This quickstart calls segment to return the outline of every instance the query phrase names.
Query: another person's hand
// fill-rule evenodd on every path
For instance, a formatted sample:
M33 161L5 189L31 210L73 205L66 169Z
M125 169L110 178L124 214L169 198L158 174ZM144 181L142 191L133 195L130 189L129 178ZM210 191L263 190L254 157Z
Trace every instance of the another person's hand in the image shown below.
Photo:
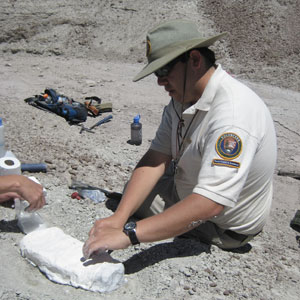
M129 239L123 231L123 226L117 223L119 223L115 216L112 216L104 219L97 220L92 228L89 233L89 237L85 243L83 247L83 254L86 260L91 257L91 256L99 251L115 250L119 249L123 249L127 248L131 244Z
M6 192L8 193L4 193L0 194L0 203L2 203L13 199L19 197L19 195L17 193L13 192Z
M30 204L28 208L25 210L30 211L36 210L42 208L45 204L46 203L43 191L43 186L26 177L27 176L21 176L20 183L19 193L22 200L27 200Z
M1 179L0 184L0 202L4 202L14 198L18 198L21 200L25 200L29 202L28 211L36 210L42 208L46 203L43 191L43 185L39 184L25 176L21 175L3 175L0 179Z

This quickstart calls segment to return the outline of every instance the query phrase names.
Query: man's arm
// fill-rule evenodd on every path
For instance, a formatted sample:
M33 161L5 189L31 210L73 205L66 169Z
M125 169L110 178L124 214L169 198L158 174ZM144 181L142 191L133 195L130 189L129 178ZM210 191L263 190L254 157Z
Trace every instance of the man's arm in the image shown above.
M127 221L141 205L152 190L165 171L171 161L171 157L162 153L152 150L148 150L138 164L133 172L120 203L115 213L110 217L102 219L96 221L89 233L89 238L85 243L83 249L83 253L86 259L89 257L95 252L99 250L112 250L125 248L130 245L130 241L126 234L123 231L123 226Z
M147 218L137 222L136 234L140 242L150 242L157 241L177 236L190 230L201 221L204 221L213 217L221 213L224 207L209 199L197 194L192 194L187 197L160 214ZM128 236L123 231L123 227L116 226L112 221L113 217L97 221L90 233L89 239L85 243L83 247L83 254L86 259L99 250L114 250L127 248L131 243Z
M141 205L152 190L160 178L164 173L167 167L171 161L171 157L167 155L150 149L146 153L137 165L133 172L125 191L121 201L115 213L115 214L122 222L123 226L130 216L132 216Z
M136 230L137 236L140 242L149 242L158 241L180 235L192 229L201 223L201 221L205 221L221 213L224 208L225 207L201 195L193 193L184 199L175 204L160 214L147 218L137 222L137 228Z

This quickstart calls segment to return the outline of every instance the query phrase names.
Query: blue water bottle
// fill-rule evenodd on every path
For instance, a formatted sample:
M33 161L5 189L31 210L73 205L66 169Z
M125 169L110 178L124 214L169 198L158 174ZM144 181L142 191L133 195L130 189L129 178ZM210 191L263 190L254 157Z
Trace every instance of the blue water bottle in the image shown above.
M142 125L140 122L140 115L134 116L133 123L131 123L131 144L137 145L141 145L142 141Z

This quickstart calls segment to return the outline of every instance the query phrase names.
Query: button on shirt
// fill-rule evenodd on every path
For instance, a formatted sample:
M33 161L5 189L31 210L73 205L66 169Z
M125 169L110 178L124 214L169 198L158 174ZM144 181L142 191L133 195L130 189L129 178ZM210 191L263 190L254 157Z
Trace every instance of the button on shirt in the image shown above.
M207 85L200 99L193 105L189 107L173 100L165 107L161 123L157 131L156 136L151 145L151 149L179 158L175 179L176 187L180 200L193 193L199 194L225 206L221 214L210 220L220 227L244 234L256 234L262 229L269 214L272 200L272 180L277 157L276 136L273 121L268 109L262 100L248 87L231 76L218 65ZM185 121L182 130L182 137L189 126L179 154L177 136L179 116Z

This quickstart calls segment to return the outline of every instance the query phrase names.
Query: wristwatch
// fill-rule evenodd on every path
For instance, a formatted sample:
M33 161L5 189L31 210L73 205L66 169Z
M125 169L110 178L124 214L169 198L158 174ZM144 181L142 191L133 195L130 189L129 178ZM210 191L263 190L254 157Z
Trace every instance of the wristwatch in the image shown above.
M136 235L136 222L132 221L130 221L124 225L123 231L129 238L133 246L134 245L140 244L140 243Z

